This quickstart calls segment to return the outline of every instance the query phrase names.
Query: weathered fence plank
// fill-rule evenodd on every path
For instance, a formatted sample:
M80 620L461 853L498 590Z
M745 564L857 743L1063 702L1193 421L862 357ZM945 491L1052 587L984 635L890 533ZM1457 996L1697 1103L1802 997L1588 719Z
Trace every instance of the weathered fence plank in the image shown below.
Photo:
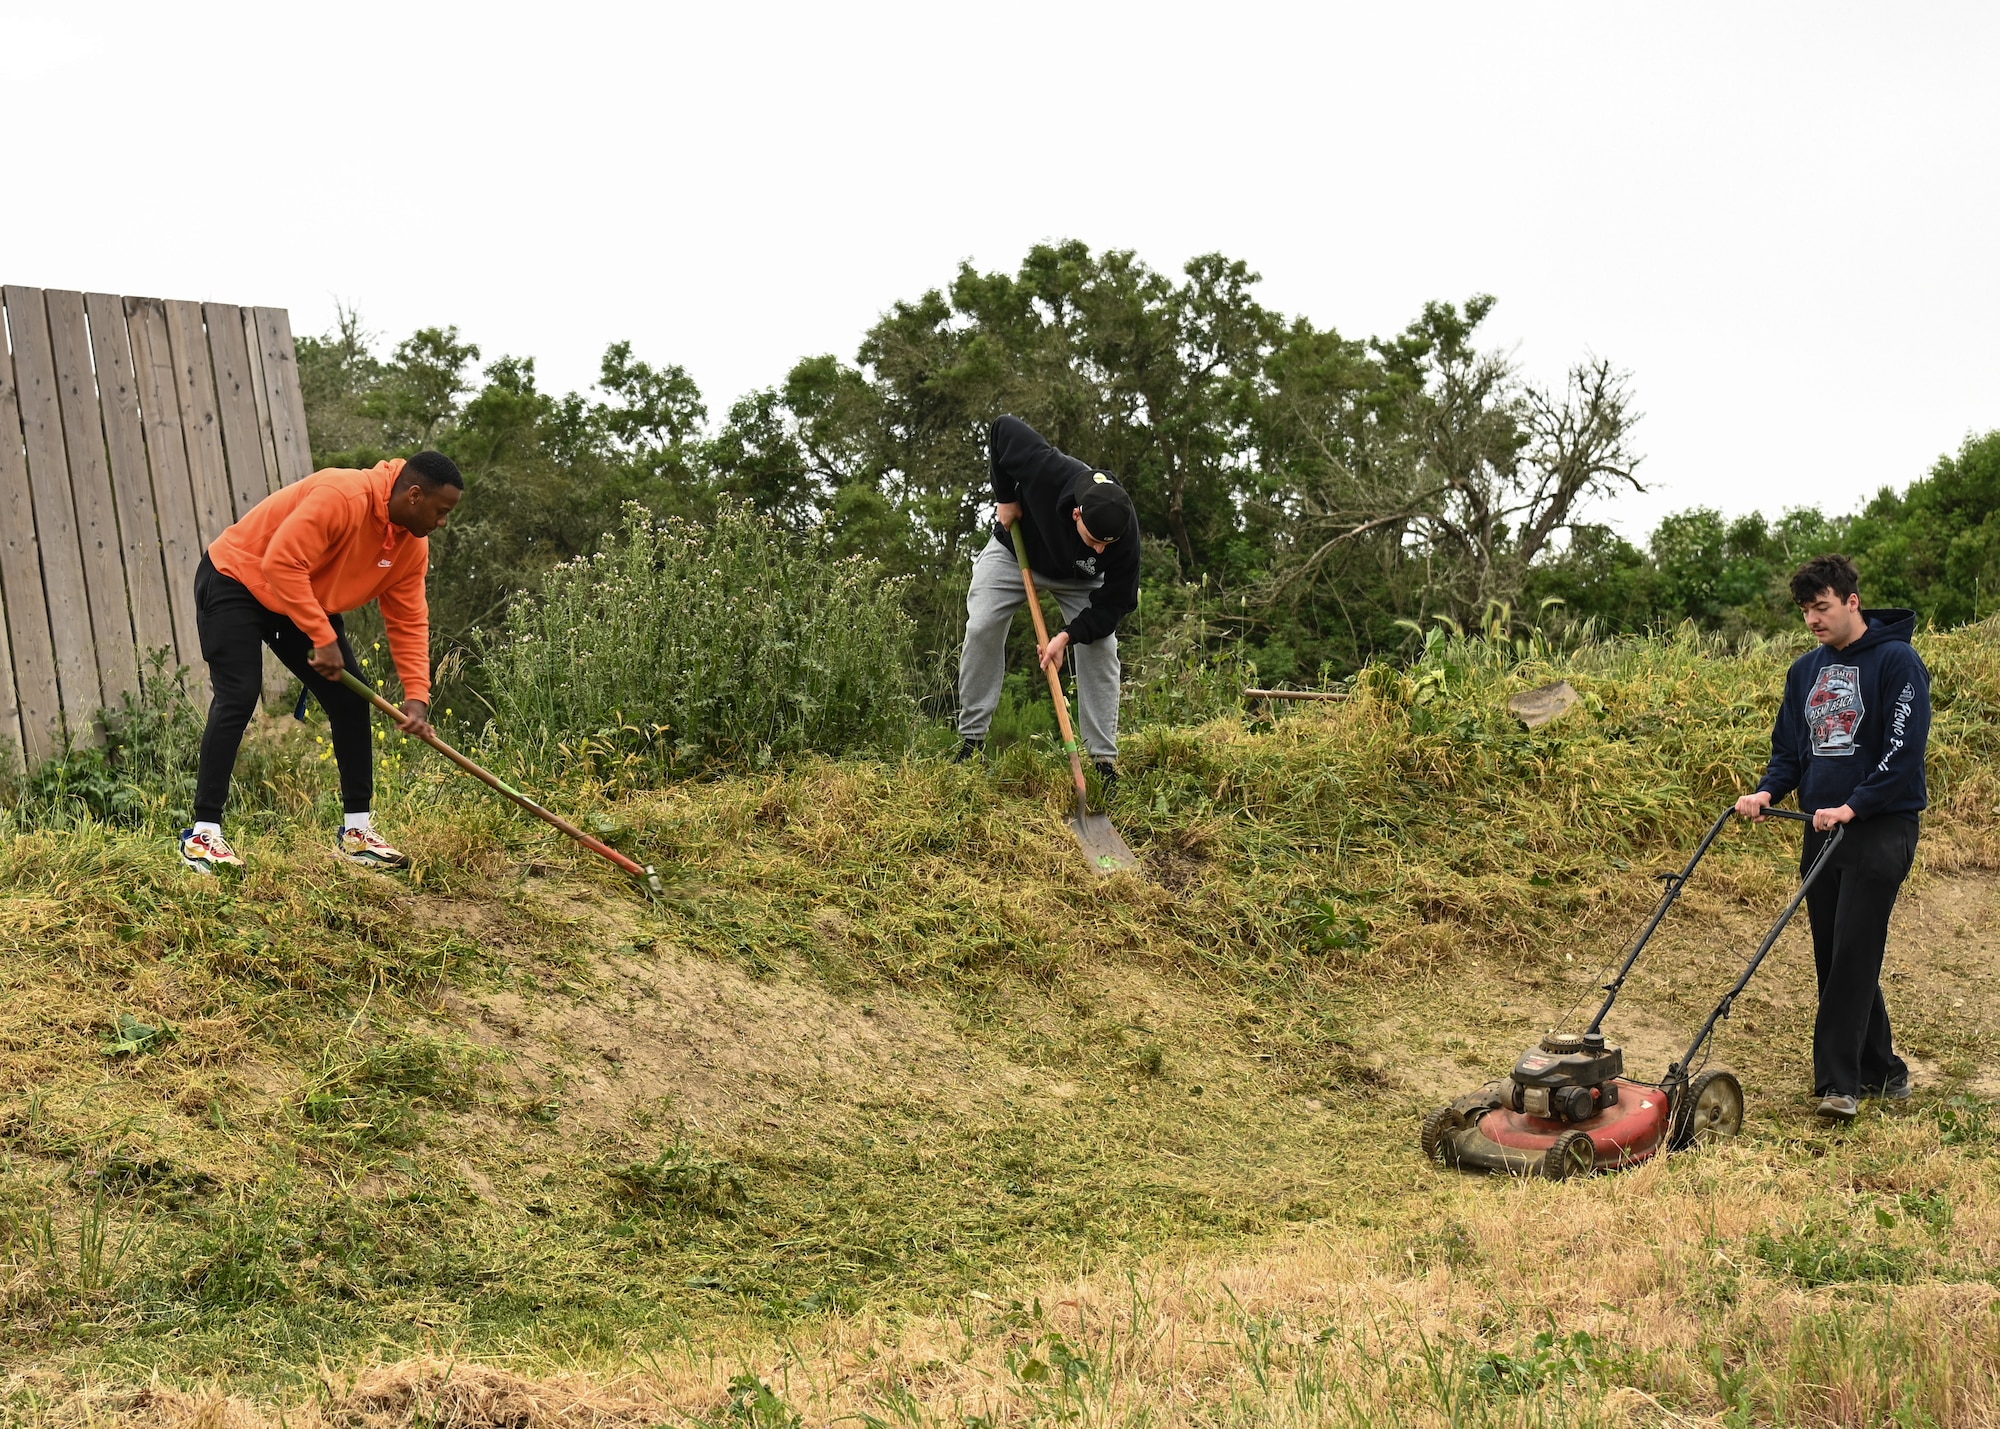
M4 589L0 587L0 758L18 769L23 754L19 706L14 684L12 655L7 630ZM0 362L6 361L4 352L0 352Z
M235 519L212 368L200 305L194 302L168 300L165 305L174 362L177 398L181 412L200 547L203 551Z
M134 638L142 661L159 649L167 650L170 663L180 658L162 560L162 541L142 426L139 388L123 305L116 296L92 292L85 297L112 484L118 517L122 562L130 598Z
M217 401L235 520L246 514L270 489L255 404L249 358L240 309L229 304L205 303L202 309L207 324L209 348L213 362Z
M256 314L257 346L267 386L277 458L277 488L292 483L311 473L312 462L294 343L286 310L261 307L245 311Z
M282 485L278 472L278 456L273 428L272 411L264 365L261 359L261 338L252 308L240 309L244 333L250 384L255 404L265 476L264 494L268 495Z
M74 738L86 737L103 702L90 620L89 603L61 423L60 400L43 293L38 289L10 286L4 289L31 493L63 715L68 733Z
M0 349L0 585L4 585L6 621L12 683L9 700L16 712L15 735L26 760L32 764L55 752L60 743L60 700L41 567L12 361L7 351Z
M59 403L92 628L93 648L104 705L117 708L126 694L137 691L137 665L117 514L82 293L68 290L45 291L58 384Z
M289 318L284 310L0 286L0 763L18 753L31 767L62 751L66 741L96 738L98 712L139 688L154 651L190 670L189 692L204 705L209 696L193 587L204 550L226 527L268 494L309 474L311 455ZM271 661L277 683L290 677Z
M132 343L145 441L160 532L160 547L176 647L182 664L192 667L195 687L207 690L205 667L200 657L193 593L194 575L203 551L189 471L166 304L156 299L127 297L124 303Z

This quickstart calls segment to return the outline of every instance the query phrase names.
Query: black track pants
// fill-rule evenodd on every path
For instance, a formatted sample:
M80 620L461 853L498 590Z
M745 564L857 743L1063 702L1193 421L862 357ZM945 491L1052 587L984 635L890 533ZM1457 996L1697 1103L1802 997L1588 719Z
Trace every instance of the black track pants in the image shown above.
M1872 1095L1909 1074L1906 1063L1895 1053L1880 978L1890 918L1899 890L1911 867L1919 835L1917 821L1894 815L1851 822L1830 863L1806 894L1820 994L1814 1041L1815 1094ZM1808 831L1802 853L1802 872L1817 855L1827 836Z
M346 688L319 675L308 663L313 644L290 617L265 608L243 584L217 571L205 554L196 573L197 626L202 654L209 668L213 694L201 749L194 805L195 820L220 823L240 742L260 698L263 673L262 647L268 645L288 669L298 676L327 712L346 813L361 813L371 809L373 785L369 704ZM329 617L347 668L359 669L339 615Z

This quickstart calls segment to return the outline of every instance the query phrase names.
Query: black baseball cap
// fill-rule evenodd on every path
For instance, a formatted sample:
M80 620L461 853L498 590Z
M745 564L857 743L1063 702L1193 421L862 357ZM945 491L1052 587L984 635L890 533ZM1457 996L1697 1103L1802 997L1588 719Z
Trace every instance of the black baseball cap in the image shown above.
M1085 525L1095 538L1108 542L1127 535L1133 519L1133 508L1129 495L1107 472L1093 472L1090 480L1084 487L1077 504Z

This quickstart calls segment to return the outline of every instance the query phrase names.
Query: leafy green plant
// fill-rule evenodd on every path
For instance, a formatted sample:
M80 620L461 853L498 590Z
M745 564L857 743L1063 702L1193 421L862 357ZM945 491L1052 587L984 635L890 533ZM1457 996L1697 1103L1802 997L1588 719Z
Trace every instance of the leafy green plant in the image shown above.
M1979 1146L1989 1144L1993 1136L1989 1105L1982 1099L1969 1095L1956 1095L1936 1108L1941 1142L1946 1145Z
M746 1429L802 1429L804 1417L764 1380L753 1374L736 1375L730 1382L726 1423Z
M486 662L498 739L541 761L617 772L637 767L683 773L707 766L758 767L808 751L830 754L904 748L912 728L910 627L896 587L870 559L840 556L818 532L795 536L743 505L726 505L708 525L680 519L655 520L634 505L620 534L595 556L556 567L536 593L513 602L504 631L487 641Z
M1751 1250L1772 1274L1788 1278L1809 1289L1845 1283L1904 1283L1914 1278L1918 1268L1915 1253L1906 1246L1882 1244L1859 1234L1844 1222L1814 1222L1775 1232L1760 1232L1751 1238Z
M1475 1372L1479 1384L1499 1394L1536 1395L1606 1379L1619 1363L1589 1332L1577 1331L1565 1336L1552 1327L1537 1333L1530 1343L1511 1352L1491 1352L1478 1362Z
M130 1013L120 1013L113 1024L113 1036L104 1049L106 1057L132 1057L154 1051L177 1039L178 1034L172 1026L163 1022L157 1025L142 1022Z
M1256 685L1257 668L1246 656L1240 644L1196 606L1196 588L1189 587L1189 608L1162 630L1146 630L1140 639L1124 643L1137 654L1131 660L1123 694L1121 718L1129 724L1194 724L1237 711L1241 705L1243 688Z
M101 744L74 730L62 753L27 772L10 799L19 822L32 827L63 827L82 819L126 826L156 826L177 819L191 797L204 722L189 690L187 667L167 668L168 651L153 651L140 675L140 691L126 694L119 709L100 711Z
M628 1163L609 1172L617 1196L627 1203L652 1211L675 1211L692 1215L727 1217L746 1199L745 1187L739 1170L725 1160L702 1157L679 1141L649 1161Z

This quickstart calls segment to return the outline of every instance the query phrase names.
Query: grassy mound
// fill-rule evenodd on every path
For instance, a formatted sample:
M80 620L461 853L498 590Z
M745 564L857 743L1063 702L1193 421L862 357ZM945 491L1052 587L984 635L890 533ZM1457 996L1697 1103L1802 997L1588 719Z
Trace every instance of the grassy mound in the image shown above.
M390 768L382 817L420 865L405 881L352 871L330 856L331 803L309 734L265 734L244 878L201 882L180 872L161 830L18 831L0 847L0 1340L15 1418L252 1414L251 1400L347 1423L498 1422L509 1394L651 1420L1113 1418L1521 1423L1554 1392L1570 1417L1617 1422L1656 1400L1683 1413L1818 1414L1832 1391L1961 1423L2000 1361L1990 1302L2000 1218L1985 1081L2000 1054L1982 1002L2000 837L2000 634L1991 624L1923 639L1937 685L1931 816L1911 904L1928 962L1891 968L1898 1031L1933 1087L1909 1116L1825 1134L1803 1112L1811 972L1791 937L1723 1038L1751 1088L1752 1130L1734 1146L1583 1186L1522 1186L1438 1175L1414 1154L1416 1118L1503 1067L1579 993L1713 813L1755 779L1790 645L1725 652L1694 638L1597 646L1559 658L1440 643L1412 670L1370 670L1340 707L1132 735L1116 815L1150 877L1097 882L1063 834L1064 776L1052 752L1022 745L983 770L928 762L804 762L772 774L647 791L576 780L556 799L673 873L665 904L641 904L611 871L414 756ZM1778 902L1797 844L1790 828L1733 832L1627 997L1634 1070L1655 1074ZM1584 706L1535 733L1504 714L1506 695L1563 676ZM1864 1385L1862 1370L1940 1313L1956 1327ZM440 1367L476 1360L478 1393Z

